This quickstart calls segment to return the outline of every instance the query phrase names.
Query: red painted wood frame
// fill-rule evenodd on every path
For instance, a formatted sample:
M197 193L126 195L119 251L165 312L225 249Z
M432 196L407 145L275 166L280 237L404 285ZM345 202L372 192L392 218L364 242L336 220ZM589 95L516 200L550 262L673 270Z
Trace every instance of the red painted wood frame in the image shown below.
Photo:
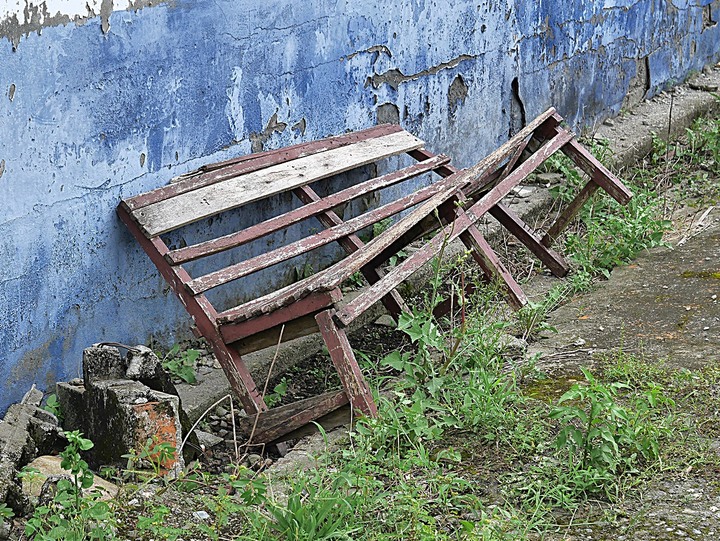
M488 279L501 282L511 305L518 308L527 302L523 292L479 231L477 225L488 212L559 277L567 274L568 264L550 246L596 189L602 188L624 205L632 194L561 126L562 119L552 109L537 118L503 146L470 169L460 171L449 165L446 156L434 156L418 145L405 151L419 164L376 177L321 199L306 183L290 188L304 206L235 233L171 251L159 236L150 236L133 213L156 203L262 169L401 131L398 126L381 126L356 133L249 156L207 166L182 181L121 202L118 213L192 316L199 333L207 339L247 413L260 415L252 427L258 439L278 437L348 401L364 414L375 415L376 408L343 329L380 299L394 317L407 308L395 288L427 261L439 254L443 244L457 237L466 245ZM335 393L301 405L306 409L288 408L286 421L281 411L269 412L234 343L307 318L314 318L346 391L342 400ZM543 236L519 218L501 200L556 151L562 151L590 177L587 184ZM349 255L345 259L314 276L218 314L204 292L330 242L338 242ZM305 239L195 279L182 268L182 264L235 247L284 228L298 220L315 217L327 229ZM444 179L354 219L344 222L332 209L340 203L432 170ZM359 230L406 209L414 209L366 247L356 234ZM401 264L386 273L381 269L387 260L417 238L439 228L440 232ZM359 270L371 285L351 302L341 306L340 283Z

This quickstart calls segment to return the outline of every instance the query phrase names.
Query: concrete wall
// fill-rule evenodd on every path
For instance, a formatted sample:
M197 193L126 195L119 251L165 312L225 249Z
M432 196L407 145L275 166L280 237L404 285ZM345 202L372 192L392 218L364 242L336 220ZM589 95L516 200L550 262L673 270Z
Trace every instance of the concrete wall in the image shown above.
M113 210L120 199L162 185L171 178L208 161L365 127L380 121L397 121L429 142L429 148L451 154L459 165L468 165L489 152L532 117L552 104L576 127L590 130L625 104L653 94L718 58L720 1L691 0L551 0L409 0L400 2L309 0L231 0L170 2L93 0L0 0L0 411L19 398L33 381L46 388L52 381L78 375L82 347L103 340L142 343L153 334L169 342L187 330L188 317L118 221Z

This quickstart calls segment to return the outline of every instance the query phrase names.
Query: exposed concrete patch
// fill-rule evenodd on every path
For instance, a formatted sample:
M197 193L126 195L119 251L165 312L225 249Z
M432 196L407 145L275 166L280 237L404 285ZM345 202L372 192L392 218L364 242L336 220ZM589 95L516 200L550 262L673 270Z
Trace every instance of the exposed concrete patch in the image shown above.
M303 116L303 118L292 126L291 129L299 133L301 136L304 135L307 127L307 122L305 118Z
M464 103L468 95L468 87L461 75L459 73L453 80L448 90L448 106L451 114L455 113L459 105Z
M265 129L259 133L251 133L249 137L251 144L251 151L254 153L263 151L265 144L274 133L283 133L287 127L286 123L278 121L278 115L276 111L271 117Z
M31 33L36 32L39 34L42 28L49 26L65 25L72 20L70 15L58 13L53 15L49 12L45 1L38 5L33 4L29 0L25 0L23 12L24 18L20 21L18 14L14 14L5 19L0 22L0 38L5 38L9 39L13 46L13 51L17 48L23 35L27 36Z
M712 28L717 25L717 21L713 17L713 12L712 14L713 7L712 2L703 8L703 32L710 28Z
M510 125L509 129L508 138L511 138L516 133L526 126L526 116L525 107L520 95L519 80L516 76L511 83L510 121Z
M378 124L387 123L396 124L400 124L400 115L398 107L393 103L383 103L378 107L377 112L377 120Z
M647 56L636 60L636 75L631 79L628 91L623 102L622 109L627 109L636 105L642 102L650 89L650 80L651 82L649 61Z
M102 0L100 8L101 30L106 35L110 28L110 24L109 19L111 14L113 10L113 0Z
M380 74L374 74L369 80L373 88L377 89L383 84L387 84L396 91L400 84L427 76L436 74L441 71L447 69L451 69L456 67L463 62L475 59L476 55L463 54L451 60L426 69L414 74L408 75L403 74L399 69L392 69Z
M347 60L351 59L358 55L362 53L370 53L376 55L373 61L378 57L380 53L387 55L390 59L393 56L391 51L386 45L380 44L368 48L362 51L358 51L350 54L346 57Z

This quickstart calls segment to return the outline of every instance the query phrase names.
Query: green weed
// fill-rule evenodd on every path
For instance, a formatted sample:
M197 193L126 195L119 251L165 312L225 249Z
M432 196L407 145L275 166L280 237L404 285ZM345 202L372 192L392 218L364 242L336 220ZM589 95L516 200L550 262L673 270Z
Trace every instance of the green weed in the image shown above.
M2 503L1 505L0 503L0 517L4 520L9 520L13 518L14 514L13 510L9 507L8 507L6 503Z
M181 350L180 345L176 343L162 358L161 362L164 369L174 377L191 384L196 382L195 368L195 364L200 354L199 350L191 349Z
M56 416L61 422L63 418L63 413L57 395L53 393L48 396L44 405L43 409L51 413Z
M65 432L68 444L60 454L62 458L61 467L68 471L72 480L60 479L57 483L57 490L53 499L49 504L37 506L31 518L27 520L24 534L34 541L80 541L88 539L114 539L114 517L110 507L106 502L100 501L99 493L88 491L93 483L94 477L87 464L81 457L80 452L89 450L94 445L91 441L82 437L80 431Z

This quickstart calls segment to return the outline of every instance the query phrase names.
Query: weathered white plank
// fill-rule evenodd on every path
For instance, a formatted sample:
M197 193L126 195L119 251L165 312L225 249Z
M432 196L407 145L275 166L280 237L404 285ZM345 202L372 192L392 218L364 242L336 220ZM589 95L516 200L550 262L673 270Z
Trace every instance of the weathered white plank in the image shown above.
M275 194L287 191L376 161L380 159L423 147L423 142L405 131L391 134L301 158L175 196L140 209L134 213L139 223L150 238L185 225Z

